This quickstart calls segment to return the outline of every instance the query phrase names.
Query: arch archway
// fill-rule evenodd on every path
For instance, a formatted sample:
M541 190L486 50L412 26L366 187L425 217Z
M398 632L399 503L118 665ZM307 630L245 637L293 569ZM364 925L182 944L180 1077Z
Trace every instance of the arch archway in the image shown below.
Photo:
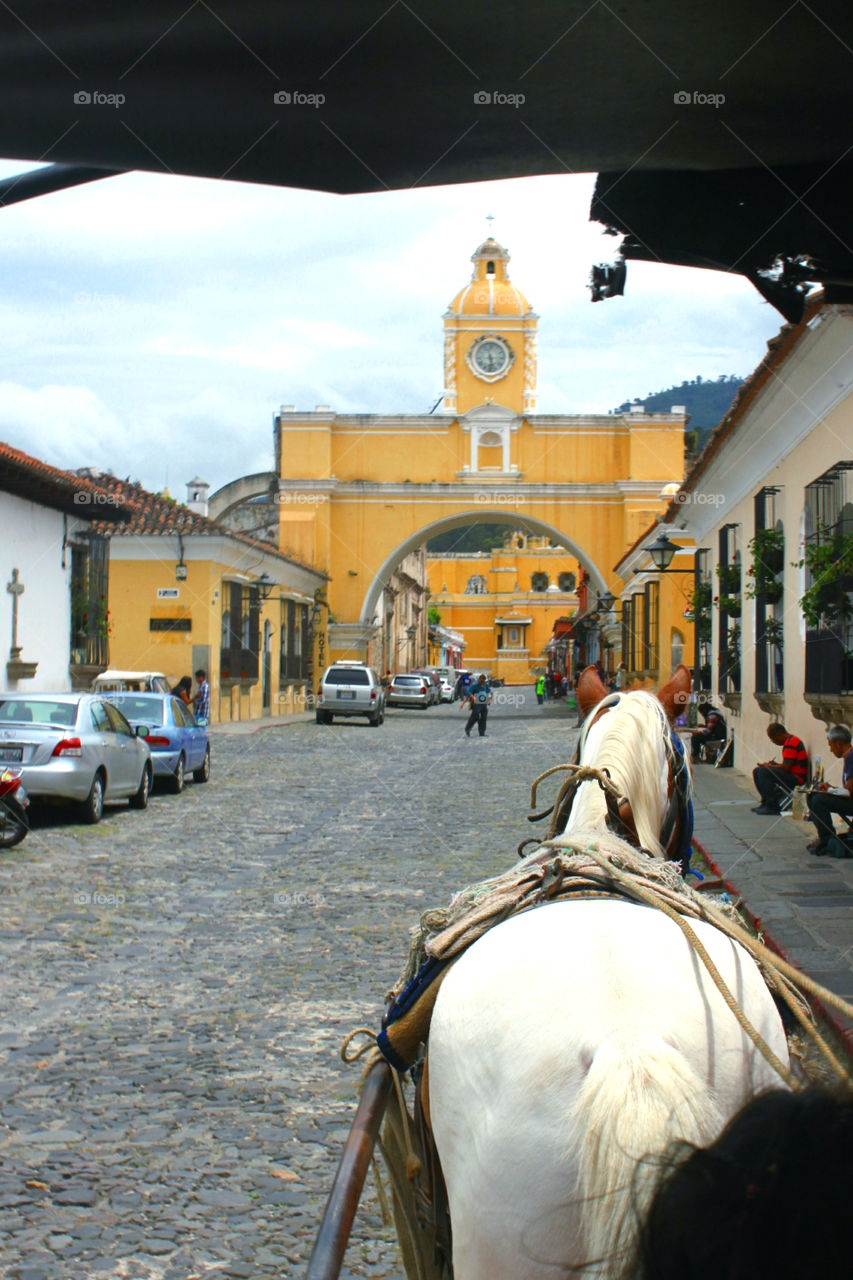
M360 614L361 623L369 626L376 612L380 596L394 570L405 557L436 535L449 530L479 523L491 523L523 528L529 533L548 536L555 545L565 547L588 571L591 584L596 592L605 592L607 584L603 574L588 552L563 531L541 519L498 508L479 507L475 509L445 517L423 527L402 540L381 564L365 595Z

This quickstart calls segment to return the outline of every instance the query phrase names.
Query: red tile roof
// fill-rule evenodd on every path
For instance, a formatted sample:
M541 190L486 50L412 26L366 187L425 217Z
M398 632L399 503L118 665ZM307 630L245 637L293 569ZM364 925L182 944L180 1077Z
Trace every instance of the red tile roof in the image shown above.
M95 476L96 484L120 500L131 512L130 521L122 528L107 527L100 531L110 536L157 535L195 535L213 537L227 537L302 568L313 568L281 553L274 545L239 532L198 513L168 497L147 491L138 484L102 472ZM320 570L312 569L322 577L326 576Z
M130 519L130 509L103 485L87 476L80 476L50 465L19 450L4 442L0 442L0 488L21 498L96 522L112 531L116 523Z

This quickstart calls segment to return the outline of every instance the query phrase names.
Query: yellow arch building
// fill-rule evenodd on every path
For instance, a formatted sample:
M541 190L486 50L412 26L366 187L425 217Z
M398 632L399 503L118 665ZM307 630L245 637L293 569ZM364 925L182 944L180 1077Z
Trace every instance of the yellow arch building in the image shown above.
M283 406L274 423L280 550L331 575L322 648L332 658L368 656L368 646L380 636L383 588L399 560L440 531L481 521L507 524L566 548L588 571L593 588L620 590L613 566L666 505L661 489L683 477L685 414L680 410L668 414L552 415L536 413L538 317L509 274L510 253L490 237L472 254L473 273L444 314L444 388L441 413L418 415L340 415L324 405L309 413Z

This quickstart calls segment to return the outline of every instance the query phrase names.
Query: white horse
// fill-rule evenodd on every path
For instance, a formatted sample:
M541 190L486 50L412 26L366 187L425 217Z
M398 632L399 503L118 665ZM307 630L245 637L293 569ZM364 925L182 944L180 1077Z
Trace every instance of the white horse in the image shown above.
M755 1093L781 1081L746 1036L677 925L656 909L614 899L552 902L504 921L472 945L451 968L439 991L429 1036L429 1110L450 1202L455 1280L551 1280L568 1275L620 1276L632 1241L632 1223L644 1204L644 1169L653 1173L653 1159L678 1137L702 1146L714 1140L728 1119ZM582 680L581 707L587 715L580 762L606 768L622 794L628 797L639 845L658 854L671 781L667 716L684 685L686 671L660 693L662 705L646 693L626 693L593 723L589 713L607 692L587 671ZM691 923L752 1024L786 1066L789 1059L781 1019L756 966L744 950L710 925ZM619 847L621 841L608 830L605 794L595 782L585 782L575 796L565 834L570 843L580 831L600 849Z

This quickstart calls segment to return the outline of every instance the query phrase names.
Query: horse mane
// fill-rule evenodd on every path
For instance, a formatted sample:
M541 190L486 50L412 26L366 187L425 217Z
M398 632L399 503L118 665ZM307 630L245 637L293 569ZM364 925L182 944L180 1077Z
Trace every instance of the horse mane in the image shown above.
M584 723L580 741L579 755L581 763L607 769L613 781L630 801L635 826L641 847L656 856L663 857L664 851L659 839L662 819L666 803L667 766L673 755L669 724L664 708L655 696L642 690L612 694L600 702ZM566 831L598 830L607 823L607 809L604 794L595 781L580 784Z

